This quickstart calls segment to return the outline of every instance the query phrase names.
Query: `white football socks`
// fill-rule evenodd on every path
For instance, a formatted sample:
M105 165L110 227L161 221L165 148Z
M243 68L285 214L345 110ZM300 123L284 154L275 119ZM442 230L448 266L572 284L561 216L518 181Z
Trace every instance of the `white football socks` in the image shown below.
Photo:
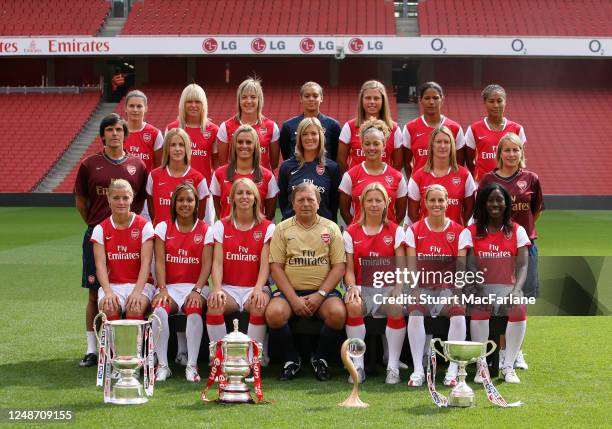
M187 344L188 365L196 367L198 358L203 330L203 322L201 314L189 314L187 317L186 328L186 332L185 332Z
M526 333L526 320L522 321L514 322L507 322L506 333L506 349L504 361L502 365L502 368L513 366L520 349Z
M168 366L168 361L167 354L169 334L168 315L165 309L158 307L152 313L158 316L161 322L161 329L159 339L155 347L155 351L157 356L158 362L160 366ZM159 323L156 318L153 318L152 326L155 333L160 329Z
M421 315L414 316L410 315L408 319L407 331L409 340L411 353L413 361L414 372L422 374L424 373L423 362L423 352L426 340L426 334L424 324L424 317Z
M98 351L98 346L96 336L94 331L86 331L87 343L87 350L86 354L96 353L97 355Z

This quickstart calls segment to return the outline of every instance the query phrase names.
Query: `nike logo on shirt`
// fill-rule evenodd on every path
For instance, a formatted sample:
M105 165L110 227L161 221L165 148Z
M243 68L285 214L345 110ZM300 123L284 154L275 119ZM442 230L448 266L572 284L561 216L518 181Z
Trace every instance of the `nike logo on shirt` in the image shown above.
M417 138L425 134L424 132L422 133L417 133L416 136Z
M293 175L299 172L299 170L294 170L296 171L291 171L290 174Z
M231 235L224 235L224 238L230 238L233 236Z

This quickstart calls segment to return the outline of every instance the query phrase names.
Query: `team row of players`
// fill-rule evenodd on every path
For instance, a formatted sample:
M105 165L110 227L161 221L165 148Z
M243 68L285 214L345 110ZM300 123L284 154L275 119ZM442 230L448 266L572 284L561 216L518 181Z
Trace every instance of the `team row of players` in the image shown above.
M192 142L193 164L205 177L209 184L215 168L226 163L233 135L242 124L250 124L257 132L260 142L262 167L272 170L278 168L281 152L284 159L292 158L296 144L298 124L306 117L317 117L324 128L327 157L337 162L344 172L365 159L359 132L364 122L373 118L382 120L389 129L383 154L384 161L398 170L405 168L407 177L425 165L428 152L428 143L431 132L442 124L453 132L459 165L465 164L477 181L486 173L495 168L495 149L500 138L508 132L515 132L525 144L526 137L522 126L505 118L506 92L501 86L493 84L486 87L482 93L487 113L486 117L470 125L464 134L461 125L442 114L444 95L442 87L434 82L427 82L419 88L419 99L422 115L401 127L391 117L389 101L384 84L373 80L363 83L358 98L356 116L341 127L337 120L321 113L320 108L323 101L323 88L315 82L307 82L299 89L303 113L284 122L280 130L276 123L263 114L264 99L262 86L258 80L248 78L239 85L236 97L237 114L217 126L208 119L208 103L204 90L196 84L188 85L181 94L178 111L178 118L164 129L181 128L186 130ZM163 141L161 131L144 121L147 105L146 95L139 91L132 91L126 97L125 108L131 134L126 148L128 152L143 159L149 171L159 163Z
M490 270L483 283L500 285L497 294L520 296L526 279L528 238L524 228L510 221L510 196L500 184L492 184L479 194L479 218L467 229L445 216L449 196L442 185L432 185L425 194L428 216L405 230L385 217L390 201L384 186L376 181L365 188L360 198L363 209L358 220L341 233L336 224L316 214L320 197L315 185L304 183L297 186L291 199L295 215L276 226L262 216L258 189L252 179L242 178L235 181L230 192L230 214L210 228L196 216L199 202L197 190L188 183L179 185L172 197L170 219L159 223L154 230L151 223L130 211L133 194L128 182L121 179L111 182L108 195L112 215L94 228L92 236L97 274L100 282L99 307L111 319L118 318L123 311L130 317L141 318L151 305L161 321L163 334L156 351L159 360L158 379L163 380L170 375L167 362L168 315L181 311L187 315L188 380L199 380L196 363L203 328L202 309L207 305L206 324L210 341L220 340L225 334L224 313L246 310L250 314L248 335L263 343L267 325L280 337L286 362L280 379L289 379L296 376L301 366L287 323L292 315L321 317L324 321L320 342L311 362L319 379L328 380L327 359L339 331L346 325L347 336L365 337L364 315L379 315L388 317L389 361L387 383L399 383L399 357L406 327L402 306L382 304L373 298L375 293L387 296L401 293L398 288L372 289L362 276L363 257L417 256L418 260L442 256L465 256L468 248L480 259L498 259L505 256L504 269ZM465 305L456 303L449 305L409 305L410 319L408 330L415 367L408 384L417 387L425 381L421 360L425 339L423 316L443 312L451 318L450 339L465 340ZM475 307L472 316L472 338L487 334L491 307ZM512 306L509 315L509 326L525 326L525 306ZM443 284L425 290L427 294L447 297L458 293L453 284ZM512 365L522 342L521 337L511 341L518 347L511 353L506 379L517 380ZM155 251L156 291L148 274L154 247ZM450 385L456 383L456 367L451 366L444 382ZM343 303L336 286L343 277L347 292ZM267 285L270 273L279 291L273 295ZM357 361L360 377L364 377L363 362ZM210 293L206 287L212 271L212 285ZM476 293L489 294L485 288Z

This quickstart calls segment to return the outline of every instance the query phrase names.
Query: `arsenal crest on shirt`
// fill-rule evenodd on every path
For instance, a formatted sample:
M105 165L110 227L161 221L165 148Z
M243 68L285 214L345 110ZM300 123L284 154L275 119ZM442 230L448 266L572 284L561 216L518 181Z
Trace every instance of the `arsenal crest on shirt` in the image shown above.
M202 234L196 234L193 239L194 241L194 243L198 244L202 242L203 238Z
M518 182L517 180L517 185L520 190L523 191L527 188L527 182L524 180L519 180Z
M203 135L205 139L209 139L211 136L211 135L210 131L205 131L204 130Z
M260 241L262 238L262 232L260 231L256 231L253 233L253 237L255 241Z
M386 245L390 245L393 241L393 237L389 235L385 235L387 236L384 236L383 241Z
M393 176L385 176L385 181L389 184L387 185L392 185L394 180Z
M148 143L149 142L150 142L152 137L150 133L146 132L148 133L143 133L143 140Z
M137 240L140 234L140 233L139 229L135 228L131 230L130 234L132 239Z
M268 131L266 127L261 127L259 130L261 135L264 136L266 135Z
M323 175L325 172L325 167L320 165L317 165L316 169L316 173L319 175Z
M452 180L452 184L456 186L459 186L461 182L461 181L460 177L453 177Z
M329 233L322 233L321 236L322 241L327 244L329 244L331 240L331 237Z
M135 175L136 171L136 166L132 165L128 165L126 169L129 174L131 175Z
M447 231L446 236L447 241L451 243L455 241L456 236L454 232L448 232Z

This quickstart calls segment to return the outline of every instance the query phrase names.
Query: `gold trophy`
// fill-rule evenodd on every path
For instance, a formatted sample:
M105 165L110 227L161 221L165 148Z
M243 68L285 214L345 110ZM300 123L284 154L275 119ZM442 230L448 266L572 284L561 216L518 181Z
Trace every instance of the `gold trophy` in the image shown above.
M356 338L351 338L344 341L341 348L341 357L344 364L351 376L353 381L353 386L352 391L346 400L338 404L340 406L350 408L364 408L370 405L360 400L358 395L359 377L354 364L351 359L351 357L356 358L363 356L365 354L366 346L363 340Z

